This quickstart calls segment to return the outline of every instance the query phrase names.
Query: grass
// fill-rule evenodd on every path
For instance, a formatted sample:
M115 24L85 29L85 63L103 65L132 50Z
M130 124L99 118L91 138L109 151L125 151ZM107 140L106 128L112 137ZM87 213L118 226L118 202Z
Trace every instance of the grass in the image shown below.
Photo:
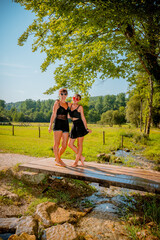
M46 177L45 181L41 182L39 185L24 182L14 177L6 171L0 171L1 181L6 185L10 187L10 191L18 195L18 201L13 201L6 197L0 197L0 203L6 205L20 205L27 204L27 209L24 215L30 215L34 214L37 205L41 203L49 201L50 202L56 202L59 206L72 207L81 207L81 198L88 196L95 192L95 188L94 188L87 183L79 180L67 179L63 178L62 180L56 179L54 181ZM88 203L83 204L83 208L87 207Z
M158 161L160 154L160 130L156 129L151 129L151 133L149 138L139 132L139 130L135 128L131 128L127 124L122 127L112 127L104 126L96 124L88 125L88 127L92 129L92 133L85 136L84 143L83 151L83 155L86 157L86 161L93 161L97 160L97 155L100 153L109 153L118 149L121 148L121 141L122 135L124 136L123 141L123 146L128 149L136 151L141 151L143 155L150 159ZM12 136L12 126L0 126L0 147L1 151L6 152L16 153L33 156L40 157L53 157L53 133L49 134L48 131L48 126L43 124L41 126L41 136L39 139L38 125L36 125L24 127L25 126L15 126L14 131L16 135ZM62 157L68 159L74 159L75 155L71 149L68 146L65 152ZM103 143L103 131L105 131L105 146Z
M15 204L14 203L14 201L5 196L0 196L0 204L3 204L8 206L9 205Z
M141 195L139 194L133 194L133 196L128 198L128 203L129 203L128 207L124 207L124 209L121 205L121 214L123 214L123 220L125 220L126 224L126 228L130 236L130 238L135 240L137 239L160 239L160 195L148 194L149 193ZM150 236L150 238L147 238L147 236ZM154 236L157 238L152 238ZM143 237L144 232L145 236Z

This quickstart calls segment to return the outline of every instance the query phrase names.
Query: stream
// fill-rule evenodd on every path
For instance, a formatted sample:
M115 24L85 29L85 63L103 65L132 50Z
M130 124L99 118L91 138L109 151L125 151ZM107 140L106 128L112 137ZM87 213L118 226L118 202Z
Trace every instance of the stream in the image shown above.
M155 165L154 161L152 161L140 155L135 152L136 153L132 153L131 151L120 150L116 150L118 151L115 151L115 156L119 157L123 159L124 159L124 163L128 164L129 162L130 166L139 167L145 169L150 169L150 170L154 168L155 166Z
M129 238L124 226L124 223L122 219L123 215L128 208L134 208L134 199L131 194L132 193L139 192L127 189L116 187L111 186L110 188L101 187L98 183L91 183L90 185L96 188L97 192L96 192L90 196L83 199L82 204L88 202L92 203L93 207L92 211L82 218L77 229L79 233L84 233L88 236L92 236L94 240L128 240Z
M97 183L90 183L90 185L96 188L96 192L90 196L83 199L82 204L87 202L93 204L93 210L84 217L79 224L78 229L80 233L83 232L87 235L92 236L93 239L100 240L110 239L111 240L128 240L129 238L126 232L122 218L128 208L131 209L135 209L134 205L135 201L133 194L134 193L144 194L144 192L129 189L125 188L121 188L112 186L109 188L102 187ZM145 169L151 169L154 167L154 163L143 157L139 155L135 155L130 152L119 150L115 152L115 157L122 157L125 163L134 166L139 167Z

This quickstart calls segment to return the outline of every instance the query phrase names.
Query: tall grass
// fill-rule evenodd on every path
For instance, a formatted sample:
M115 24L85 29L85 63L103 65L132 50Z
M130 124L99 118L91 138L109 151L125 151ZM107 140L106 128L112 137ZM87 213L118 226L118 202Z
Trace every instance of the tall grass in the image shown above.
M121 208L122 213L123 217L122 217L126 222L126 228L132 240L141 239L160 239L160 197L159 195L151 194L139 195L141 194L133 194L133 196L129 198L128 199L129 204L130 203L132 207L125 208L125 209ZM146 235L144 237L143 234L145 231ZM139 233L139 238L138 236Z
M121 148L121 136L124 135L123 142L123 147L132 150L139 150L144 152L142 153L151 159L158 160L160 155L160 131L156 129L152 129L149 139L145 138L138 130L134 128L130 128L127 124L122 127L112 127L104 126L96 124L91 124L87 126L92 129L92 133L85 136L84 141L83 154L86 158L87 161L94 161L98 153L109 153L118 149ZM39 124L27 127L21 126L15 126L14 131L14 136L12 136L12 126L0 126L0 147L1 151L5 152L18 153L32 156L43 157L50 157L54 156L53 151L53 133L49 134L48 131L48 126L43 124L41 126L41 136L39 139L39 135L38 128ZM75 156L72 150L68 146L65 152L62 157L69 159L74 159ZM105 145L103 145L103 131L105 131Z

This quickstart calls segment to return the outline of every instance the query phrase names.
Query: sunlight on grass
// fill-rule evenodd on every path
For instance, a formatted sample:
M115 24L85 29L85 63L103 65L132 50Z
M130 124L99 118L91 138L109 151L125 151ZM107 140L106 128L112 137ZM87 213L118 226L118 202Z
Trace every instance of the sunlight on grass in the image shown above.
M83 154L86 158L86 161L94 161L98 153L109 153L116 150L122 147L121 139L123 134L123 147L127 149L134 150L143 150L143 154L147 157L154 160L158 159L160 155L160 130L156 129L152 129L149 139L148 139L140 133L138 129L132 128L128 125L125 125L121 127L116 126L112 127L93 124L88 124L88 128L92 129L92 133L85 136L84 141ZM53 131L50 135L48 132L48 128L47 124L40 127L41 131L41 135L39 139L38 125L28 126L27 127L21 126L14 126L14 136L12 136L12 126L0 126L0 147L1 151L5 152L18 153L32 156L41 157L54 157L53 150ZM68 146L65 152L62 157L68 159L74 159L75 155L71 149ZM105 143L103 146L103 130L105 133Z

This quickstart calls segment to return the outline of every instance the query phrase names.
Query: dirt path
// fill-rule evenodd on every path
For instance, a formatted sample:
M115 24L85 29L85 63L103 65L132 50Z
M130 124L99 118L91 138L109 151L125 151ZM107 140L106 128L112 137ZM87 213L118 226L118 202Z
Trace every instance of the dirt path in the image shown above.
M26 163L36 160L38 161L39 160L45 159L43 158L34 157L30 156L18 154L8 153L0 153L0 170L4 169L8 167L12 167L18 163Z

